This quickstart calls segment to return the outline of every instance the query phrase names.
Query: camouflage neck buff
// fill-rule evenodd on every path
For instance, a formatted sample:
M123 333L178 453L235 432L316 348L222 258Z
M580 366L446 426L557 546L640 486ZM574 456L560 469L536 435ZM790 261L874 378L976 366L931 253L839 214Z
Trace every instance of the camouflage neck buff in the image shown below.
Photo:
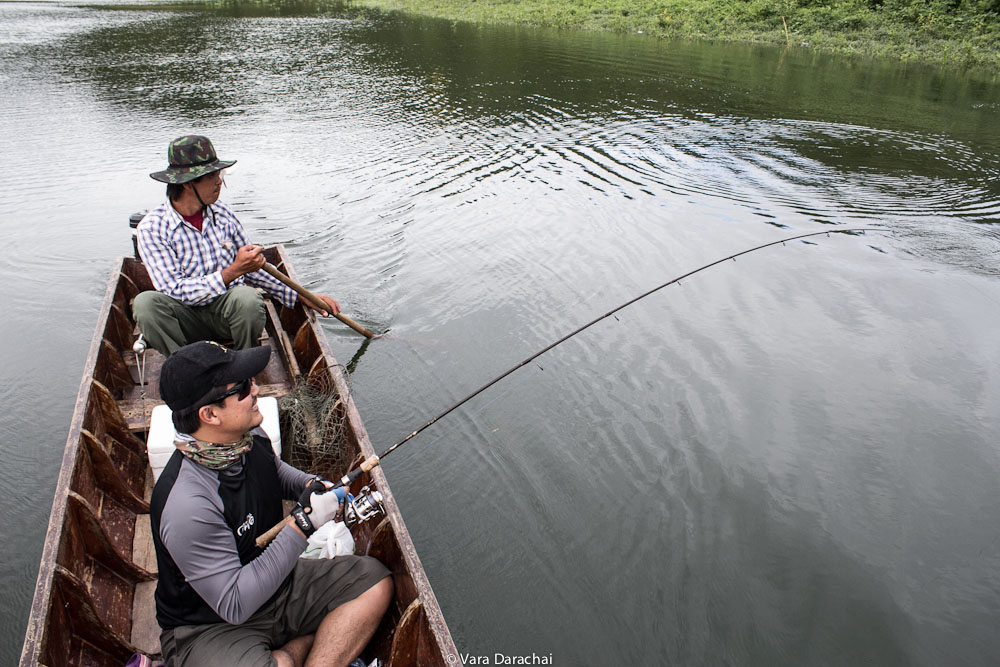
M223 470L240 461L241 457L251 449L253 441L251 433L247 432L238 442L224 444L217 444L199 440L186 434L178 434L174 444L182 453L186 457L196 463L212 470Z

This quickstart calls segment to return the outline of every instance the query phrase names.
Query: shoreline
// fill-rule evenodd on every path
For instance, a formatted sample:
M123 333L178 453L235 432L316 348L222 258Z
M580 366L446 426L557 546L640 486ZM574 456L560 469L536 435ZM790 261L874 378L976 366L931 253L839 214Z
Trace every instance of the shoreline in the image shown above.
M953 69L990 68L995 72L1000 68L1000 19L996 14L942 9L925 3L907 4L907 0L881 3L877 0L850 0L829 6L803 6L788 1L774 3L763 0L603 0L461 0L349 0L355 6L466 22L643 34L659 38L767 44L941 66Z

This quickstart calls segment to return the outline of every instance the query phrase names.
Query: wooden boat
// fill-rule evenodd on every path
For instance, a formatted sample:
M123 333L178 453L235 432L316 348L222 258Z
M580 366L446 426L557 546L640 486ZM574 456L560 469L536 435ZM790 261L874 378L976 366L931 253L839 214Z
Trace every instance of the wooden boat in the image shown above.
M157 573L148 516L152 481L144 439L152 406L159 403L158 378L163 357L149 350L141 374L132 347L137 335L130 304L138 293L154 288L143 265L134 258L123 258L110 279L88 358L66 444L46 536L20 666L123 666L135 652L159 658L159 635L153 598ZM395 600L362 657L370 662L376 658L386 667L451 664L459 656L381 467L362 475L351 487L354 494L366 484L382 493L384 513L352 528L357 553L373 555L393 571ZM280 397L290 392L298 378L339 393L345 426L343 439L353 466L375 453L350 394L345 380L315 319L299 303L292 310L269 300L264 343L274 348L270 363L258 380L263 394ZM265 250L269 262L296 279L282 246ZM310 471L336 480L347 471L323 469L322 461Z

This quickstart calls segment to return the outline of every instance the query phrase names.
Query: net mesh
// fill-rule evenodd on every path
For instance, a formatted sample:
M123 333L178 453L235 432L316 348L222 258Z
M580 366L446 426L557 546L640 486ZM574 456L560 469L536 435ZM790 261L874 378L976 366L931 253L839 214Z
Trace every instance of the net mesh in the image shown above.
M296 382L292 390L280 400L279 406L283 417L283 441L288 443L288 463L296 468L331 479L343 475L350 463L345 405L330 375L324 372L313 374Z

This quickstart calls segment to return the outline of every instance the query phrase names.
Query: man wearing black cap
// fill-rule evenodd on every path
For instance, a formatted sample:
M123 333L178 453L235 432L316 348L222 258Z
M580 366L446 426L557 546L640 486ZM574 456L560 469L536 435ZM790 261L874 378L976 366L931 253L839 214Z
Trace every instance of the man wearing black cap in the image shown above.
M331 559L299 560L311 532L336 515L344 492L327 490L324 484L279 460L260 426L263 418L257 407L258 387L252 378L268 364L269 345L238 351L205 341L183 346L162 365L159 392L173 412L177 448L155 485L149 509L159 574L155 598L163 656L167 666L342 667L358 656L376 629L393 595L390 572L374 558L350 555ZM278 536L264 549L257 547L255 539L282 519L282 498L300 500Z
M168 169L150 174L153 179L167 183L167 201L145 215L137 227L139 252L157 291L142 292L135 300L133 311L140 329L150 346L168 356L187 343L202 339L231 340L237 349L246 349L255 345L265 323L264 299L254 287L262 288L290 308L298 299L294 291L260 269L266 264L261 247L250 243L242 226L230 207L218 201L223 183L222 172L236 162L219 160L208 137L190 135L176 139L168 145ZM340 313L339 304L329 296L318 295L328 306L324 314Z

